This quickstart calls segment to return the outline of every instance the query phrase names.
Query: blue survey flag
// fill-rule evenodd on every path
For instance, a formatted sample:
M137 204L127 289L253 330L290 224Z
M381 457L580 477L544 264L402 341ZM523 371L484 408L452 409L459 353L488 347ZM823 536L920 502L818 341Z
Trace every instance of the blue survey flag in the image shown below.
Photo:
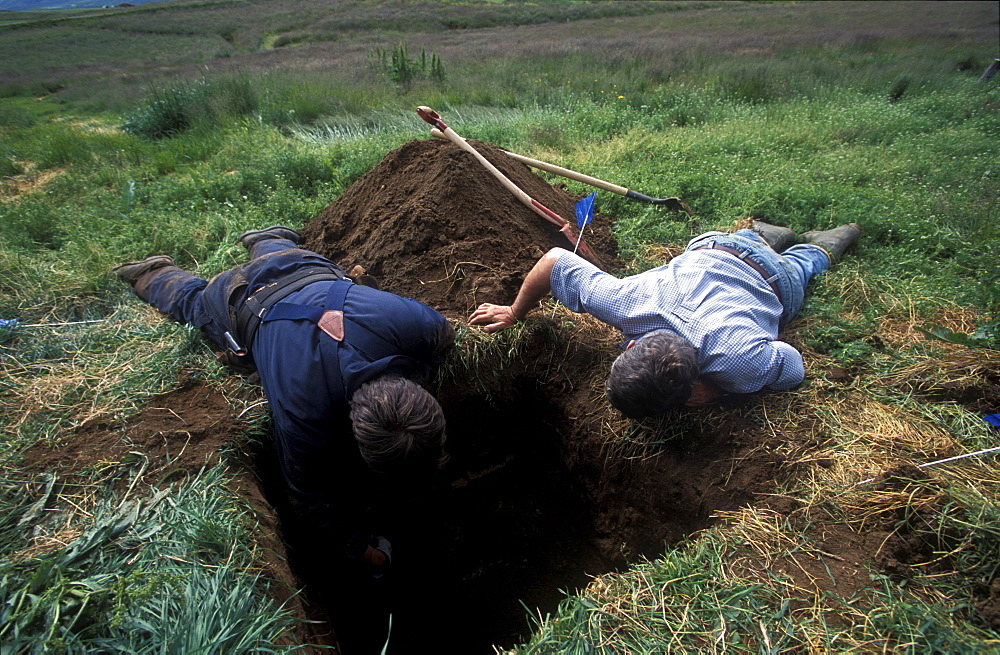
M17 318L12 318L10 319L0 319L0 328L13 328L17 326L19 319Z
M577 220L578 228L582 229L585 226L593 219L594 213L594 202L596 195L596 191L582 199L576 203L575 211Z
M992 426L1000 428L1000 414L992 414L984 416L984 420Z

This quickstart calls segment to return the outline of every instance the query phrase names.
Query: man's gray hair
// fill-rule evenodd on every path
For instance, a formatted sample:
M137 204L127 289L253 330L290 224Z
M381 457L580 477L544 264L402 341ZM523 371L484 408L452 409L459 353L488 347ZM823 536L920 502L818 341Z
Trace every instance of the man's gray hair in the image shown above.
M685 403L690 396L699 373L697 351L689 341L680 336L665 332L656 332L639 339L615 360L605 386L611 404L629 418L640 418L664 412L668 408Z
M442 467L448 458L443 449L446 438L444 414L436 399L426 390L412 381L399 376L381 376L364 384L353 393L350 402L350 418L361 455L372 469L387 472L397 469L430 469Z

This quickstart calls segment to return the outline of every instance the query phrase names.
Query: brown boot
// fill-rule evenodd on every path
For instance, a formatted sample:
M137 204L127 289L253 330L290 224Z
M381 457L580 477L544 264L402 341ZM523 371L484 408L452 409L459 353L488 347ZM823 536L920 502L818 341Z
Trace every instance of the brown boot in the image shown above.
M293 229L282 226L273 226L259 230L249 230L244 232L238 237L238 241L249 250L257 242L268 239L284 239L289 240L298 245L301 241L301 235Z
M824 250L830 258L832 264L839 262L846 249L856 242L861 232L861 227L855 223L848 223L826 231L810 231L800 235L802 242L818 246Z
M751 228L762 237L774 251L780 253L798 242L798 238L794 231L789 228L771 225L760 221L754 220Z
M164 255L154 255L140 261L130 262L117 266L112 269L117 275L119 279L134 286L140 277L149 272L167 266L174 266L174 261L170 256Z

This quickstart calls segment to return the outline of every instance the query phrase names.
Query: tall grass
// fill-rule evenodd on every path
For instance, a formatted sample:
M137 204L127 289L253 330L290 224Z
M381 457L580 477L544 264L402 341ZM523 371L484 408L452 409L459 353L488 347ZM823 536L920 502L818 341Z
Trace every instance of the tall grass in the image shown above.
M12 652L200 652L240 652L273 650L292 621L284 612L261 601L265 583L252 571L253 559L245 547L247 526L224 486L225 479L216 468L177 488L168 488L125 502L113 497L102 498L83 521L77 516L78 533L61 548L6 559L0 566L0 642ZM45 520L41 512L24 515L17 528L21 530L44 524L48 530L55 524L51 515ZM68 504L59 510L61 521L75 510ZM3 489L5 500L15 490Z

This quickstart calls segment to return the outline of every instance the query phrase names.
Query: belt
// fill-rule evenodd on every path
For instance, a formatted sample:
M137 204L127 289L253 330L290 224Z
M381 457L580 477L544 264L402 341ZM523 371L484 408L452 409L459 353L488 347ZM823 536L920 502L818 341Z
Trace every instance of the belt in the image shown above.
M752 268L761 275L764 280L770 287L778 298L780 303L782 299L777 285L772 278L777 276L772 276L759 264L748 257L749 251L743 252L733 248L722 246L713 242L708 245L692 249L694 250L711 249L723 251L733 255Z

